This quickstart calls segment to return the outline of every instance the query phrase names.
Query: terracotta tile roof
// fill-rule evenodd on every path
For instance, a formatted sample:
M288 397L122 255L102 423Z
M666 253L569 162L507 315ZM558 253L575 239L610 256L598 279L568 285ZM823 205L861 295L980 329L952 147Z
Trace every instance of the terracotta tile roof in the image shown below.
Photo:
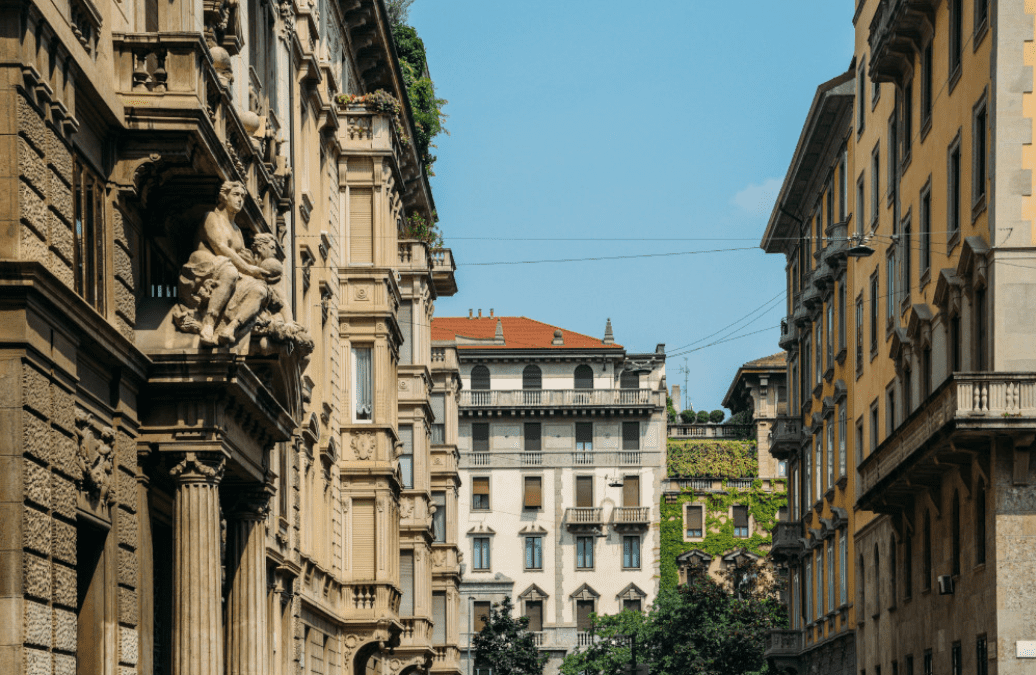
M782 367L786 366L786 352L779 352L779 353L744 363L743 367Z
M498 318L501 324L505 345L484 344L457 345L459 349L572 349L605 348L623 349L620 344L603 344L601 338L595 338L524 317L511 317L507 316L487 317L478 318L458 317L434 317L431 326L431 340L436 341L452 341L459 337L491 341L496 333ZM561 330L564 345L552 345L555 330Z

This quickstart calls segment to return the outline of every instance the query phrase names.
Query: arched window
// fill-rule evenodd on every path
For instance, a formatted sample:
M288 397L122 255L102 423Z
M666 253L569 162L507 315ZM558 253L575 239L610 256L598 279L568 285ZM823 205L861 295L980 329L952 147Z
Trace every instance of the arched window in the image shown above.
M956 576L960 574L961 566L961 545L960 504L959 493L955 490L953 495L951 523L952 547L952 574Z
M623 389L640 389L640 377L638 373L627 371L621 374L620 379L620 387Z
M490 390L490 372L487 366L481 365L476 365L471 372L471 386L472 390Z
M593 369L589 366L584 364L576 367L574 377L574 389L594 389L594 376Z
M523 373L523 390L538 390L542 389L542 371L537 365L529 365L524 368Z

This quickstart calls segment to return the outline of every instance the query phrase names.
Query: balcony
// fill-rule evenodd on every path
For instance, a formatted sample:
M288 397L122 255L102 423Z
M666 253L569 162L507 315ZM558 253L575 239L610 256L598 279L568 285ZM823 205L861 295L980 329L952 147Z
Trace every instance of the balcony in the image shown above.
M558 414L561 409L600 410L663 410L665 405L665 392L646 389L573 389L565 390L461 390L460 406L462 411L470 414L473 410L490 409L519 411L543 409L550 414Z
M798 335L796 327L790 316L781 322L781 334L778 341L779 347L786 351L792 350L797 344Z
M432 248L431 252L433 283L439 296L454 296L457 291L455 276L456 265L452 255L452 250L448 248Z
M1011 438L1027 448L1036 425L1036 373L956 373L945 382L874 451L859 463L859 507L882 513L896 513L909 504L919 489L927 487L938 489L943 474L958 469L970 471L975 457L988 456L991 436ZM1028 463L1028 452L1016 450L1015 463Z
M459 469L482 468L513 468L521 466L532 467L567 467L578 466L582 467L597 466L607 467L622 466L658 466L662 460L662 453L658 451L640 450L601 450L527 451L495 451L461 452ZM433 467L433 471L439 471L438 467Z
M673 439L686 438L702 438L735 439L742 440L755 438L755 427L751 425L719 424L669 424L668 429L668 437Z
M781 562L797 556L803 549L803 528L801 522L783 521L778 521L772 533L772 545L770 555L776 561Z
M460 658L460 650L457 646L449 645L438 645L433 648L435 653L431 665L430 672L434 673L441 672L446 672L455 673L459 672Z
M352 582L346 584L343 590L343 597L345 609L345 618L354 621L362 621L397 620L401 597L399 590L394 585L383 582Z
M802 649L801 631L788 629L775 629L766 634L764 656L768 661L772 661L775 667L781 670L789 668L798 671L798 656Z
M569 531L575 533L599 533L602 529L604 524L603 517L603 508L599 507L571 507L566 509L565 516L565 524Z
M412 651L414 648L421 649L426 649L430 648L432 631L431 626L427 620L411 617L405 617L401 619L402 628L399 649L407 649Z
M612 511L612 517L611 524L613 529L617 532L630 532L645 531L650 524L650 507L615 507Z
M770 454L776 459L784 461L801 448L803 437L801 420L795 417L783 416L776 419L769 436L770 446Z
M870 78L876 82L897 82L911 71L916 51L923 45L925 36L931 34L935 19L935 12L940 0L882 0L876 10L870 25L868 39L871 55L869 63Z
M400 240L397 245L398 247L398 261L401 271L411 270L427 272L430 266L429 245L423 241L415 240Z

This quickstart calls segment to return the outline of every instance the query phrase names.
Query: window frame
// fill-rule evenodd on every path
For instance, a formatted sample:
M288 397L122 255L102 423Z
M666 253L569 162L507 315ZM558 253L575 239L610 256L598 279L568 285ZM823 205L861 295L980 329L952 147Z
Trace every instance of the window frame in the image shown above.
M683 521L684 541L700 541L704 539L705 533L705 513L703 504L695 502L688 502L684 504ZM688 515L691 509L697 510L700 515L701 528L697 530L698 534L688 534L692 530L688 527L689 519Z
M543 509L543 477L540 475L525 475L522 477L523 491L523 511L538 511ZM530 504L529 489L532 482L538 483L538 490L539 494L538 503L533 505Z
M374 408L375 394L374 390L376 383L373 345L362 344L352 345L351 349L352 383L353 387L352 394L352 422L356 424L374 424ZM359 356L360 352L366 352L369 356L369 380L367 388L369 399L361 402L363 392L360 385ZM366 417L361 417L361 406L365 402L370 409Z
M640 535L623 535L623 570L637 570L641 569L641 539Z
M491 571L491 537L472 537L472 572L482 572Z
M524 538L524 571L543 571L543 539L542 535L526 535ZM531 555L531 566L530 563L530 553Z
M748 504L735 504L731 506L731 511L730 515L733 526L735 538L741 538L745 539L750 538L752 529L751 524L751 513ZM738 515L739 510L743 510L744 516L744 521L745 525L742 527L737 525Z
M946 214L947 220L947 254L954 249L960 238L963 222L961 214L961 204L963 197L963 192L961 188L962 172L962 161L961 138L959 131L948 147L947 152Z
M590 535L588 536L576 536L576 551L575 560L576 570L584 571L585 570L593 570L595 567L594 552L596 536ZM582 558L582 566L580 563Z
M984 92L972 110L972 170L971 174L972 190L972 220L976 219L985 207L987 199L988 161L989 155L988 138L988 110L986 93Z
M73 203L73 220L71 228L73 255L72 265L73 291L102 316L106 315L107 273L106 256L108 233L106 225L107 203L104 195L106 182L78 152L72 152L72 180L71 199Z
M491 510L491 477L487 475L485 476L472 476L471 511L478 511L482 512ZM482 480L486 480L486 493L476 493L477 485ZM477 497L484 497L484 506L482 499L477 499Z

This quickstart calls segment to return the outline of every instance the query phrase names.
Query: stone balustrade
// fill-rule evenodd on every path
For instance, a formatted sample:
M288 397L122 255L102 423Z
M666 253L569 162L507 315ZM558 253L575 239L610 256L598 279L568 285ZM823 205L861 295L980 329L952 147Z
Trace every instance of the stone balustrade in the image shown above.
M606 407L656 407L661 408L665 406L665 392L646 389L560 389L556 390L465 390L461 392L460 407L465 408L583 408Z
M383 582L352 582L344 585L343 596L346 616L350 619L357 620L374 620L393 617L398 614L401 598L400 592L394 585Z
M495 451L488 452L461 452L459 468L463 469L491 467L496 468L513 468L523 466L562 467L575 466L634 466L655 465L662 459L658 451L639 450L545 451Z
M732 439L751 439L755 437L755 428L751 425L721 424L668 424L668 437L673 439L686 438L709 438Z

